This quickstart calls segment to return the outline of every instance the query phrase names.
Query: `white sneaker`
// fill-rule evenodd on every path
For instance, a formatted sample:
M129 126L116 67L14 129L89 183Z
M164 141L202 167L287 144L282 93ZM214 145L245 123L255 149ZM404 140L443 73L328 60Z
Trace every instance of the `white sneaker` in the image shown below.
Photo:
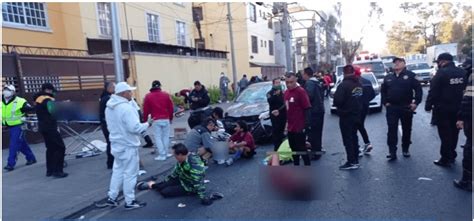
M172 157L174 155L170 153L169 153L165 156L168 158Z
M226 103L231 103L228 101L226 101Z
M157 156L159 157L155 157L154 160L161 161L165 161L167 159L166 156Z
M233 164L233 160L234 159L230 158L229 159L225 161L226 166L231 166Z
M139 176L143 175L147 173L147 171L143 170L139 170L138 174Z

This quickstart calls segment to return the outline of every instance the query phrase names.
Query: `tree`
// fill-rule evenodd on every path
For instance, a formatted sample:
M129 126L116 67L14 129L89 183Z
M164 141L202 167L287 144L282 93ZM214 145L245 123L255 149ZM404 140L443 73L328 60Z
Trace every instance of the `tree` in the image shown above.
M393 24L391 29L387 33L387 44L389 52L394 55L403 56L411 52L417 52L414 50L418 49L419 50L421 46L425 46L419 44L420 42L418 37L417 36L419 33L415 30L404 23L404 22L398 21ZM416 47L417 43L419 45L418 48ZM421 42L423 45L423 39ZM422 50L425 47L421 47Z
M469 28L467 31L466 35L464 37L460 42L459 45L461 49L462 54L467 55L471 54L473 49L472 44L472 38L473 40L472 32L472 28Z
M359 49L362 48L361 40L357 41L347 41L344 39L342 39L342 53L346 61L346 64L351 64L357 52L359 52Z
M432 2L424 3L419 2L417 3L405 2L400 5L400 8L404 10L405 13L412 14L417 14L418 20L413 27L415 32L423 37L424 41L424 47L423 52L425 52L426 48L430 45L436 44L437 40L437 28L440 22L436 18L436 13L438 5ZM428 34L431 28L433 32L431 36Z

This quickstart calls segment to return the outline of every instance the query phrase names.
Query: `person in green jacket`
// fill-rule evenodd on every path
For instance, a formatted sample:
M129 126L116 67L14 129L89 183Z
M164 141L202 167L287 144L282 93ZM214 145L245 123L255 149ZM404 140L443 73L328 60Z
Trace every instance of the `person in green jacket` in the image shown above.
M222 195L218 193L211 194L211 196L206 196L206 188L204 184L205 171L206 169L204 163L198 155L189 152L186 146L181 143L177 143L172 148L174 156L178 162L177 162L172 173L166 177L164 181L158 183L154 181L145 181L139 182L136 186L138 190L144 190L153 189L158 191L164 198L191 195L196 195L200 198L203 205L212 205L213 200L222 198Z

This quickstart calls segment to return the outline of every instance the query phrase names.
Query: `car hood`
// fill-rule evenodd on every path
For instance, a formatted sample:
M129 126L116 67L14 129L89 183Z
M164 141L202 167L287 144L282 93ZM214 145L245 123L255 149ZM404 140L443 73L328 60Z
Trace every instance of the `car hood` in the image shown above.
M253 116L257 116L264 112L269 110L269 106L267 102L257 103L245 103L237 102L239 103L235 103L228 108L226 112L228 117L242 117Z
M413 70L411 71L415 73L416 74L425 73L429 73L433 70L431 69L421 69L419 70Z

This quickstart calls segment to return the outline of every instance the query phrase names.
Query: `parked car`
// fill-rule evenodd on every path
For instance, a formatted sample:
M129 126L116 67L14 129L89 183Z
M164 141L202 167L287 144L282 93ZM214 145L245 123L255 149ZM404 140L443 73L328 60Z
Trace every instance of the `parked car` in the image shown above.
M264 82L252 84L247 88L235 99L233 103L226 111L224 121L225 128L227 133L233 134L235 126L237 121L242 120L249 126L249 130L252 134L256 142L263 143L269 141L272 135L272 130L269 112L269 106L266 95L272 89L272 81ZM282 83L284 90L286 90L286 86Z
M372 72L380 85L383 81L383 80L388 73L388 69L380 59L374 59L372 60L355 61L353 64L360 67L362 73L363 72Z
M421 83L428 84L431 80L432 76L431 75L432 71L433 67L432 69L426 62L420 62L418 63L410 63L406 65L407 70L414 72L416 75L417 80L421 82Z
M380 94L381 86L372 72L365 72L361 74L362 77L370 81L371 82L376 95L375 98L370 101L369 105L369 109L374 112L380 112L382 111L381 92ZM333 114L337 113L336 112L336 107L333 106L333 97L338 85L337 86L332 89L331 89L329 101L330 105L330 112Z

